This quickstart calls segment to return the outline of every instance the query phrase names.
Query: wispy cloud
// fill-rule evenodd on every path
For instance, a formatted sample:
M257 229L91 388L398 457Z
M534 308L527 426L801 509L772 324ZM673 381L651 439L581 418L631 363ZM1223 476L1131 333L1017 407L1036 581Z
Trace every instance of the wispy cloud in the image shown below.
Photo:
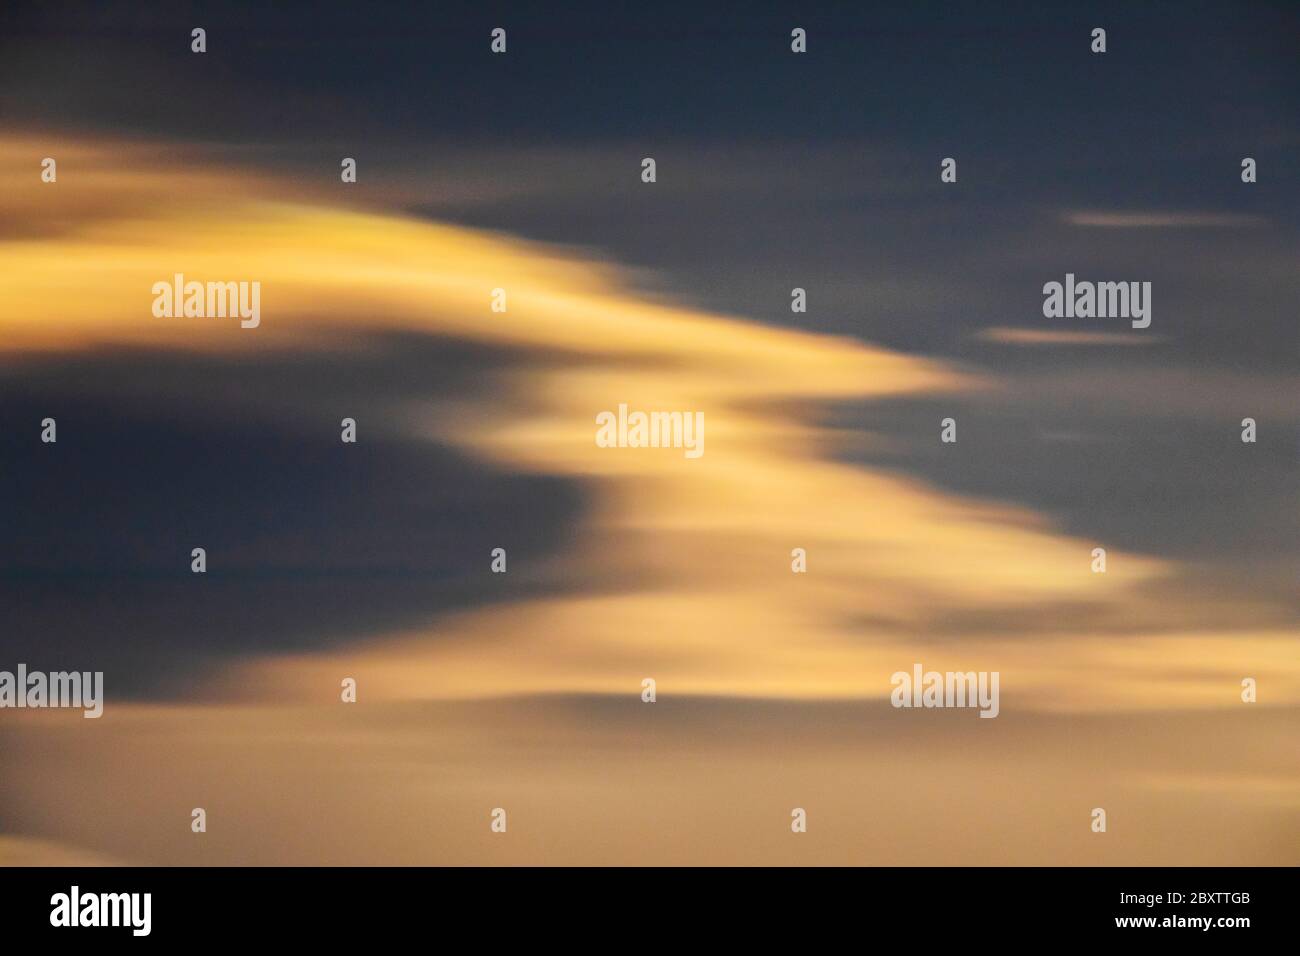
M1186 228L1246 228L1266 225L1268 221L1264 216L1235 213L1090 210L1073 210L1060 213L1060 218L1069 225L1096 228L1138 229L1149 228L1181 229Z
M1024 715L1087 714L1098 746L1133 731L1108 720L1139 709L1151 730L1133 761L1189 738L1184 726L1161 726L1161 711L1196 709L1203 725L1234 706L1242 672L1266 677L1271 705L1300 701L1293 637L1240 611L1237 629L1200 631L1147 594L1173 573L1175 561L1109 547L1109 573L1090 573L1091 540L1065 531L1042 512L949 491L904 472L839 460L835 451L855 437L825 422L819 403L982 394L989 381L947 363L843 338L782 329L634 296L612 265L497 234L346 207L218 169L122 168L121 150L68 151L80 164L45 206L36 182L0 198L0 207L34 223L54 210L58 228L13 232L0 248L5 360L13 368L54 354L79 360L78 394L118 406L120 379L99 375L114 354L154 363L128 390L132 403L229 423L236 442L187 457L225 463L227 446L260 464L284 459L248 453L249 410L313 427L301 453L337 446L339 409L239 370L328 357L331 395L354 396L358 374L372 394L357 455L375 454L368 427L412 448L442 447L505 474L580 484L586 497L545 552L515 552L498 599L324 643L304 634L290 651L246 641L232 655L217 634L195 658L215 706L122 704L106 722L112 740L78 738L52 723L6 722L4 744L26 770L0 812L70 846L149 860L192 860L194 842L151 823L201 790L233 809L229 859L371 861L428 859L394 817L426 821L430 806L471 819L511 780L513 804L552 821L548 835L579 824L556 794L578 783L616 795L619 818L607 844L629 859L660 811L736 799L715 768L767 778L769 741L754 745L739 720L717 737L717 713L765 714L768 740L787 731L792 708L802 708L803 762L845 793L876 785L898 821L952 827L935 857L1009 844L977 826L1015 778L1024 794L1060 775L1075 730L1047 733ZM976 725L909 724L910 749L871 730L857 706L871 700L883 725L890 674L922 654L927 668L1003 671L1019 743L990 757ZM273 522L258 522L259 537L233 543L244 575L258 578L273 544L287 544L284 580L315 566L355 497L393 486L363 482L327 501L326 519L281 484L249 506L302 519L275 543ZM704 458L595 446L594 414L619 404L704 411L710 438ZM198 278L258 279L264 289L261 327L150 315L150 286L177 270ZM394 340L503 357L480 387L425 395L393 383L447 370L395 364L372 376L375 357ZM567 708L560 695L591 695L610 707L637 707L643 677L657 678L673 734L648 730L640 711L605 738L600 708ZM927 640L937 611L958 619L995 616L1012 631L1029 611L1057 616L1050 645L1005 632ZM445 500L447 489L416 455L390 458L412 516ZM488 848L466 827L435 851L452 860L543 859L542 842ZM664 858L752 859L743 828L692 837ZM284 802L339 769L341 752L364 768L308 816ZM371 557L406 568L409 527L387 517ZM937 756L963 778L1000 780L953 814L949 775L934 775ZM562 592L513 591L532 563L570 583ZM489 548L513 542L498 524L503 540L481 540L447 560L487 567ZM197 503L186 485L160 522L172 531ZM56 797L93 776L96 812ZM896 826L881 857L913 859L916 845ZM342 675L359 679L358 720L337 701ZM166 356L179 356L213 363L204 377L177 376ZM120 502L92 495L71 514L89 523ZM605 843L561 840L572 860L599 860ZM1042 393L1060 403L1082 392L1043 372ZM618 754L618 786L589 757L598 745ZM1101 617L1135 619L1133 634L1098 633ZM682 744L701 720L709 721L708 750ZM644 794L643 751L664 771ZM807 548L809 574L791 574L791 549ZM0 157L16 166L31 151L0 144ZM494 287L509 291L508 312L489 310ZM359 834L349 845L318 837L313 829ZM1035 801L1037 817L1055 820L1060 801ZM135 639L105 624L102 646ZM1037 860L1043 845L1021 843L1019 862ZM230 779L231 753L256 770ZM1150 859L1155 845L1127 849L1128 860ZM174 606L147 608L174 627ZM237 386L262 382L251 406ZM807 775L781 772L791 794ZM873 768L897 760L887 785ZM1109 382L1081 373L1087 386L1104 392ZM1176 660L1196 660L1194 674L1169 667ZM244 608L249 629L266 605ZM337 585L344 611L356 593Z
M1017 328L999 326L982 330L975 336L981 340L1015 346L1142 346L1161 341L1162 337L1157 335L1107 332L1085 332L1060 330Z

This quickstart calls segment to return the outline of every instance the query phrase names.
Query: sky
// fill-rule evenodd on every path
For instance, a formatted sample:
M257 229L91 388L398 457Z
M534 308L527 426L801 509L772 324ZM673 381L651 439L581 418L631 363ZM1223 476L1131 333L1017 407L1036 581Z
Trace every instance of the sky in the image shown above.
M18 5L0 16L0 666L105 671L106 714L1 710L0 862L342 864L1291 864L1300 845L1297 442L1297 70L1300 16L1291 4L729 5L420 5ZM925 668L1000 672L1000 716L890 707L891 673ZM597 447L593 416L619 406L704 412L706 453ZM150 287L175 275L262 283L262 323L152 315ZM1065 278L1151 282L1152 322L1044 317L1042 286ZM208 809L209 832L190 832L192 807ZM507 53L489 52L492 27L508 29ZM357 444L338 441L342 417L358 422ZM511 814L506 835L488 829L494 807ZM808 833L790 832L791 808L807 809ZM57 444L38 441L44 417L58 420ZM1089 52L1094 26L1107 28L1107 53ZM341 158L357 159L357 183L340 182ZM958 182L940 182L942 158L957 158ZM793 27L807 29L808 53L790 52ZM808 573L791 573L791 549L807 550ZM490 571L494 547L507 548L508 573ZM207 573L189 572L195 546L207 549ZM1104 835L1088 828L1096 806L1112 820ZM1241 702L1244 677L1258 680L1259 702ZM45 156L58 159L57 183L40 180ZM493 288L508 290L508 311L490 311ZM1258 161L1258 182L1240 181L1245 156ZM357 680L357 703L339 700L344 677ZM1241 442L1242 418L1257 420L1258 441Z

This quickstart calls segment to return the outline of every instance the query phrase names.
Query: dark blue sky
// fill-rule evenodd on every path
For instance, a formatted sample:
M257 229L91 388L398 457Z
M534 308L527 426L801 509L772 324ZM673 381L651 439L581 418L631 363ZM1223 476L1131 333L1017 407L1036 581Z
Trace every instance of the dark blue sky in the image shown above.
M827 142L863 140L974 148L1029 160L1055 156L1058 147L1115 162L1159 160L1147 147L1217 139L1250 143L1285 130L1297 107L1297 9L1293 3L761 3L512 3L217 3L129 4L125 3L8 4L4 13L6 111L17 117L245 142L414 141L576 142L653 137L692 142L721 140ZM187 36L194 25L209 30L208 58L190 56ZM510 31L506 57L487 56L489 30L498 25ZM1109 49L1103 58L1089 53L1088 34L1095 25L1108 29ZM807 56L789 56L789 31L798 25L810 34ZM1049 169L1036 182L1055 182Z

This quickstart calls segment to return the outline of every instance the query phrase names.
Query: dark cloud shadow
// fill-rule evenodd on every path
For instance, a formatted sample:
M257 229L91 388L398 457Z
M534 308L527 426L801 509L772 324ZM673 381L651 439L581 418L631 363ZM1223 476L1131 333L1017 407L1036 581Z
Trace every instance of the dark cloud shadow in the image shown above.
M385 335L362 343L352 352L237 359L134 350L22 363L0 373L0 506L4 529L0 557L0 661L45 669L103 670L116 694L180 694L187 682L236 657L290 650L308 651L431 622L450 609L525 596L561 586L534 567L561 544L584 506L582 489L573 482L503 472L462 456L448 447L402 434L395 420L399 406L503 387L492 373L521 358L414 335ZM488 569L492 547L507 548L510 572L499 576ZM345 415L357 418L360 441L341 443L339 422ZM40 421L57 419L58 443L40 442ZM191 573L191 548L206 548L208 572Z

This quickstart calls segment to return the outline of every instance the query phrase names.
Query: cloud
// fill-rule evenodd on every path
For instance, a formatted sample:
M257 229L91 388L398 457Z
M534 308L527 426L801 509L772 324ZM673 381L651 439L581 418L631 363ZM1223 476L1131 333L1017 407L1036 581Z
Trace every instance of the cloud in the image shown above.
M976 334L979 339L1000 344L1019 346L1103 346L1118 345L1123 346L1148 345L1161 340L1161 336L1098 332L1078 332L1061 330L1000 327L991 327Z
M1061 220L1069 225L1093 228L1140 229L1244 228L1268 225L1268 219L1261 215L1232 213L1094 210L1074 210L1061 213Z
M0 746L22 773L7 774L0 811L85 852L160 865L625 865L629 864L1056 865L1068 861L1115 865L1294 865L1300 833L1300 767L1279 758L1294 743L1295 708L1045 715L1005 710L996 721L957 711L896 711L883 702L743 700L663 694L652 706L627 693L616 696L569 695L459 702L325 704L299 706L126 708L105 716L93 736L66 722L25 715L22 728L0 724ZM1101 839L1089 831L1089 809L1106 807L1117 838ZM795 840L788 829L793 806L808 810L809 831ZM491 807L508 810L508 839L488 831ZM208 809L208 833L189 833L189 808Z
M66 845L55 841L0 833L0 867L78 867L118 866L127 865L122 860L87 851L79 847Z
M795 697L885 695L888 674L940 608L950 617L1086 600L1108 616L1142 604L1141 591L1175 571L1168 562L1111 548L1112 571L1102 580L1088 571L1092 540L1066 535L1040 513L939 489L914 478L838 460L835 449L852 437L824 423L820 403L984 394L991 382L939 363L840 338L768 327L630 296L610 266L504 236L336 206L214 168L119 170L120 153L89 150L67 185L99 203L99 215L52 236L11 239L2 260L13 413L36 422L43 407L64 406L60 445L14 452L16 501L57 501L58 535L8 566L38 575L11 633L59 635L46 653L75 657L91 648L119 648L123 663L174 680L202 672L207 692L268 699L333 692L340 667L365 674L370 697L469 697L553 691L612 692L654 670L682 693ZM594 415L624 402L634 407L703 411L710 439L703 459L595 446ZM156 319L149 313L151 283L178 271L194 277L261 281L264 321L255 332L218 319ZM495 545L519 548L505 584L467 584L455 569L483 565ZM1063 670L1036 670L1034 697L1092 706ZM197 536L213 543L205 592L183 568ZM345 450L337 441L338 420L359 407L363 443ZM69 476L96 481L102 489L74 505ZM812 574L790 573L791 548L807 548ZM1155 683L1151 699L1186 702L1181 688ZM492 288L508 290L508 312L489 310ZM1150 662L1135 651L1124 669L1144 675ZM36 199L23 190L7 201L30 212ZM978 658L1000 652L989 642L965 648ZM1090 640L1089 621L1078 621L1077 640ZM98 529L80 543L74 526ZM861 625L864 599L876 624ZM60 593L81 595L61 610Z

